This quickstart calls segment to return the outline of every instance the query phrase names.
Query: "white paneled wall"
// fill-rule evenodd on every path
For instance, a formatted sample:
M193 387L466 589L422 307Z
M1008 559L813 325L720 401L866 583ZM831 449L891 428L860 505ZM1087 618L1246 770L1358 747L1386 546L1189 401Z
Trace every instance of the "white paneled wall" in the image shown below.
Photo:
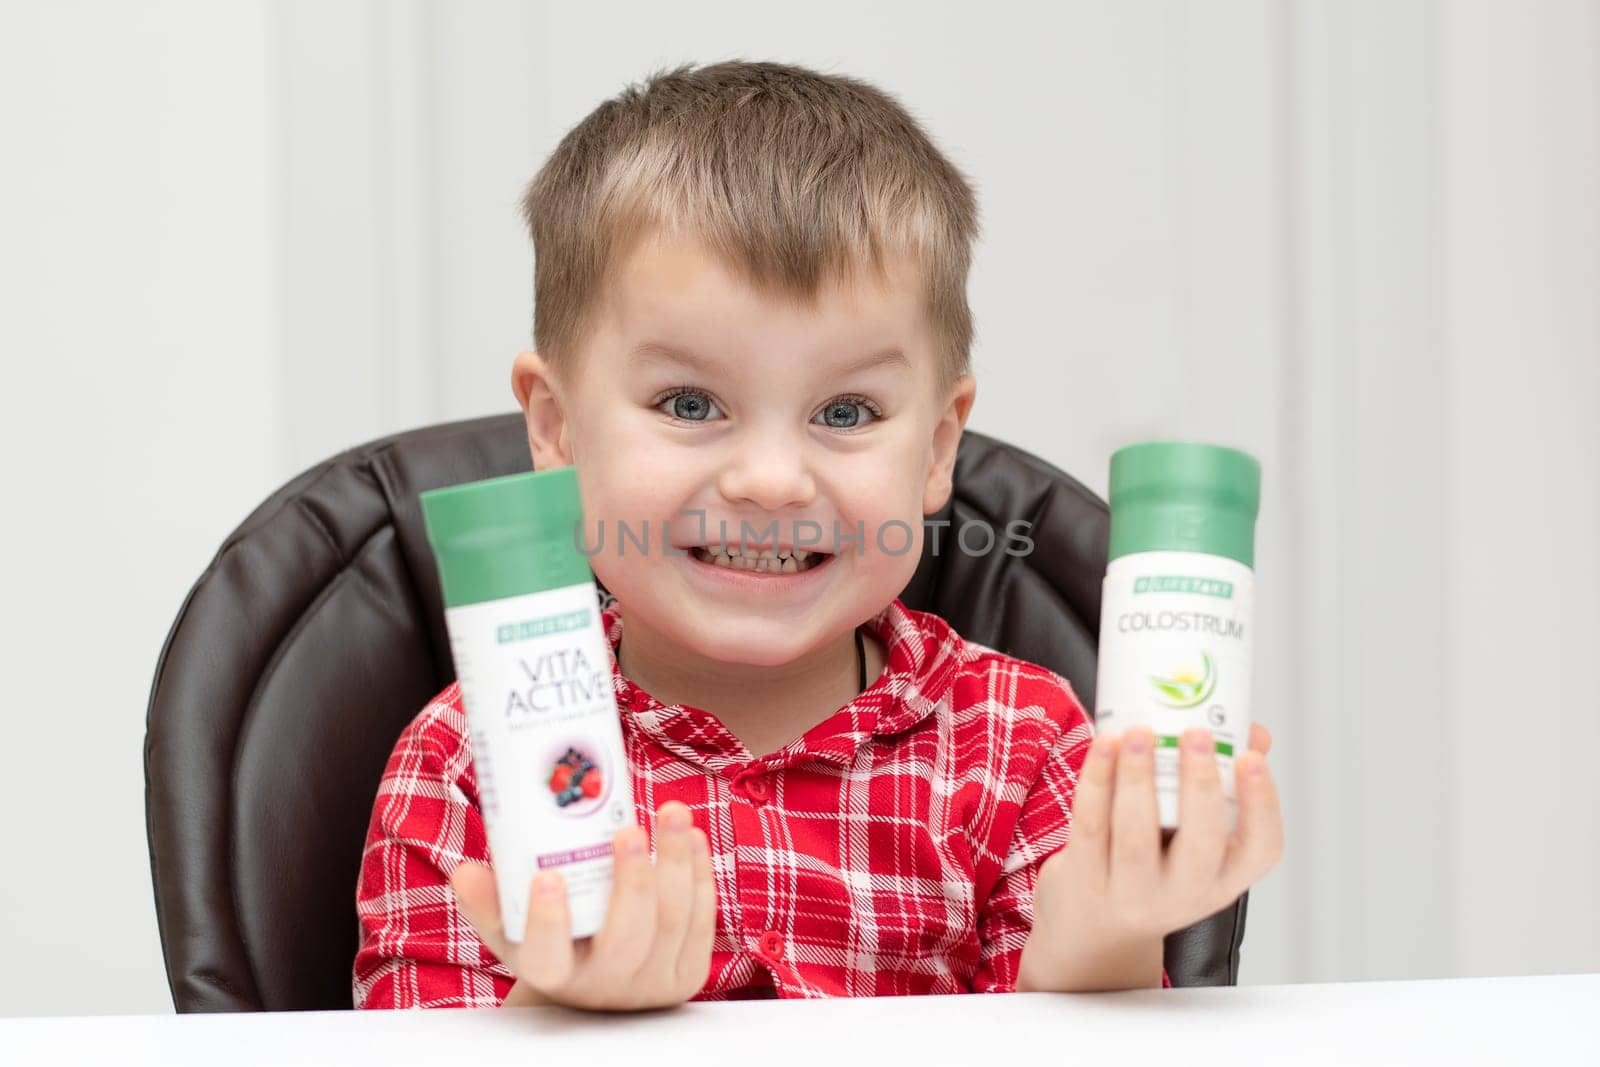
M1440 140L1444 179L1442 323L1449 512L1443 608L1417 620L1422 625L1442 623L1450 642L1449 775L1430 798L1441 805L1454 892L1446 896L1453 969L1462 973L1600 970L1600 696L1590 682L1600 650L1600 10L1592 3L1504 5L1476 3L1442 7L1438 78L1446 108Z
M1 201L7 485L53 503L53 523L7 523L9 557L40 562L15 581L5 650L27 757L0 788L6 811L65 793L51 823L22 826L19 855L54 864L52 877L0 879L0 952L37 961L0 977L0 1012L159 1011L167 1003L149 900L138 755L150 670L183 593L227 529L279 482L333 452L395 429L510 409L509 362L531 335L531 253L518 216L520 190L568 127L627 83L679 62L774 58L867 78L899 96L978 186L985 230L971 281L980 386L971 426L1034 450L1103 492L1110 450L1145 436L1192 436L1250 448L1264 461L1257 715L1273 728L1291 841L1283 864L1252 895L1245 982L1600 970L1600 700L1589 680L1600 631L1600 0L1416 0L1069 3L975 8L949 3L811 4L802 20L789 9L725 2L619 5L354 0L120 5L35 2L0 8L0 105L8 159ZM104 647L98 699L60 694L82 651L60 639L89 595L125 639ZM89 957L112 979L84 981Z
M255 5L50 2L0 6L0 467L6 499L0 521L0 554L6 568L0 630L0 676L4 676L4 773L0 775L0 1014L170 1011L153 906L143 808L144 709L161 643L187 592L226 534L288 473L279 287L282 236L271 187L279 162L268 136L277 107L263 11Z
M1454 928L1447 904L1454 890L1450 743L1462 711L1448 626L1451 443L1446 393L1453 363L1442 349L1442 260L1440 30L1432 5L1303 5L1295 9L1288 30L1288 302L1285 483L1279 510L1290 532L1283 602L1287 656L1277 666L1295 726L1284 737L1292 762L1299 842L1285 872L1297 913L1290 917L1302 946L1296 966L1305 977L1422 977L1454 974Z

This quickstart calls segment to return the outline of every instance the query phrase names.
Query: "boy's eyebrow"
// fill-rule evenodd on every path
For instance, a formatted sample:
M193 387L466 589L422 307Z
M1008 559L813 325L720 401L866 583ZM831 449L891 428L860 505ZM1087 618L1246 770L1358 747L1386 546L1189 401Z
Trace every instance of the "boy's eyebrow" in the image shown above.
M703 373L708 373L716 369L714 362L691 351L661 342L645 341L635 346L629 353L630 363L640 363L653 360L680 363ZM846 375L866 370L880 365L891 364L908 369L912 367L901 347L893 346L856 359L840 369L840 373Z

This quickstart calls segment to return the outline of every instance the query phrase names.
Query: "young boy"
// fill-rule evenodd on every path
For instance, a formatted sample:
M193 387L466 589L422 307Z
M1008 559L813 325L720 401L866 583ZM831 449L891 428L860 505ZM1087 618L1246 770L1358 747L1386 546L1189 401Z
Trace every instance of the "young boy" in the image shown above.
M1162 937L1222 908L1276 863L1283 834L1262 729L1238 761L1238 827L1229 835L1209 735L1184 737L1181 829L1163 851L1155 805L1151 732L1097 738L1067 680L959 636L946 622L898 600L921 555L922 519L946 503L959 439L975 396L965 284L977 215L971 188L894 99L859 81L776 64L736 62L663 72L602 105L567 135L530 186L524 206L536 250L535 351L518 355L512 377L536 469L576 465L595 574L612 596L601 607L640 823L615 835L615 882L604 928L574 944L559 873L534 878L524 941L503 939L458 685L437 695L399 737L378 790L357 895L361 937L352 983L357 1008L561 1004L596 1010L649 1009L695 999L1108 989L1163 985ZM616 543L621 526L649 532L649 550Z

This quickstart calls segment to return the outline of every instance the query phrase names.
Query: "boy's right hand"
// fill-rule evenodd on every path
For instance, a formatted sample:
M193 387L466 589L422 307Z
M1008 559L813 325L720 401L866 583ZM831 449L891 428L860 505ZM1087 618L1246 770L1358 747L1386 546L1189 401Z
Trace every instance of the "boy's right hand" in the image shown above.
M542 871L532 879L523 941L515 944L504 937L493 870L469 861L456 866L449 878L462 912L491 951L517 976L516 986L535 996L521 996L515 986L506 1003L556 1003L590 1011L634 1011L674 1006L698 994L709 974L716 905L706 834L693 826L688 806L672 800L657 811L657 858L652 866L645 829L633 824L615 834L613 884L604 925L591 939L572 940L564 881L557 871Z

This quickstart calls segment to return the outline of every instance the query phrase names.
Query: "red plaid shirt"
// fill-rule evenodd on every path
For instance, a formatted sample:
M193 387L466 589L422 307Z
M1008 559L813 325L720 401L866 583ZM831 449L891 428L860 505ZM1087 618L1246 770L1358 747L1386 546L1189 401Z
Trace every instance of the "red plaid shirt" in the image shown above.
M653 813L670 798L685 802L709 838L719 908L710 971L697 1000L1012 991L1031 922L1038 865L1068 840L1074 786L1093 730L1068 681L1046 669L963 639L939 616L907 609L898 598L866 624L887 648L887 667L863 693L780 751L756 757L711 715L694 707L662 704L622 675L614 654L624 623L614 599L602 607L638 818L654 842ZM431 701L401 734L384 771L371 819L356 896L361 938L352 971L356 1008L499 1006L515 977L487 948L457 908L446 875L462 860L490 862L458 684L452 684Z

